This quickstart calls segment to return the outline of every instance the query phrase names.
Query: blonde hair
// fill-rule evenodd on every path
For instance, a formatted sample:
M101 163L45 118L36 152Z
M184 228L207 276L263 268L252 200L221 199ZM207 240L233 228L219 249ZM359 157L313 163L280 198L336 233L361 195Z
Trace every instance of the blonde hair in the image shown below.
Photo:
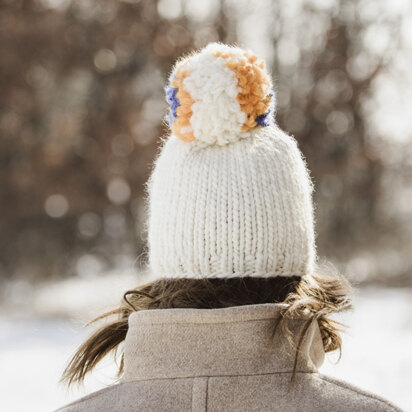
M119 307L96 318L91 323L104 319L108 321L97 329L77 350L64 371L61 381L69 385L82 382L87 374L111 351L116 355L119 344L124 341L128 328L128 319L131 313L142 310L153 309L184 308L210 309L264 303L283 303L287 305L281 310L281 319L276 320L274 336L279 329L292 343L291 333L285 320L300 318L304 313L307 320L298 339L293 374L295 374L300 346L310 325L314 320L318 322L325 352L341 350L342 341L340 335L342 324L332 319L329 315L351 309L350 295L352 290L348 281L341 275L319 274L304 277L289 277L255 278L251 277L222 279L217 278L201 279L161 279L126 292ZM123 356L122 354L118 372L119 378L123 371Z

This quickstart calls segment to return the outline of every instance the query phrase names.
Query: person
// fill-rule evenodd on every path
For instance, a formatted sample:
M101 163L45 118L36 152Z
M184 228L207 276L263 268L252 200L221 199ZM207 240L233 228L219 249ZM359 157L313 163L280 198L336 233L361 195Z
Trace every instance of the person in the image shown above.
M312 198L313 186L306 164L294 138L282 131L274 120L276 100L271 79L265 68L265 63L253 53L234 46L212 43L203 49L177 61L165 90L170 109L166 117L171 129L170 135L163 140L146 187L147 222L150 282L125 293L121 306L102 317L108 319L77 351L63 374L63 381L69 384L81 382L103 357L123 346L119 372L119 382L59 409L63 412L98 411L243 411L397 411L401 410L381 397L317 372L326 353L341 349L341 326L331 315L351 308L350 285L342 275L325 273L319 268L315 244L314 215Z

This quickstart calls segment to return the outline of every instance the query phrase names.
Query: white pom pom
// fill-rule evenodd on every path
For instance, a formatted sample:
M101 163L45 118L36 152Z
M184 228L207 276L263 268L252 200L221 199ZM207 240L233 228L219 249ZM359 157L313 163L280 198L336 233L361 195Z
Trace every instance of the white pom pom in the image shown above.
M169 85L166 89L167 100L171 106L167 118L172 130L181 140L189 142L193 141L211 144L223 145L249 136L251 130L267 126L272 122L274 107L274 96L270 78L265 70L264 63L253 54L238 48L216 43L212 43L198 53L190 56L176 64L171 76Z

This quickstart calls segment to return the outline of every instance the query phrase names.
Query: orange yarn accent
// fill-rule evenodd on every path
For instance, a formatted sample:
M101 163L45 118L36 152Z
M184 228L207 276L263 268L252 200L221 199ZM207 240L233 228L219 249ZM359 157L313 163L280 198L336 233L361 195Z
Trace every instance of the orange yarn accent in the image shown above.
M191 73L187 70L183 70L183 65L182 65L176 69L175 79L172 82L172 87L178 90L176 95L178 99L180 104L176 110L177 118L171 127L174 134L178 137L185 142L189 142L195 140L195 137L191 129L190 119L193 113L191 107L194 101L188 92L184 90L183 83L184 79ZM184 128L187 128L191 131L185 131Z
M226 59L226 66L235 72L238 80L238 85L242 91L238 94L237 99L243 112L247 115L247 119L242 127L242 131L246 131L257 126L256 118L261 115L265 114L270 108L271 98L268 94L271 87L271 82L265 71L265 63L255 55L245 52L241 54L236 54L229 52L216 52L214 56Z

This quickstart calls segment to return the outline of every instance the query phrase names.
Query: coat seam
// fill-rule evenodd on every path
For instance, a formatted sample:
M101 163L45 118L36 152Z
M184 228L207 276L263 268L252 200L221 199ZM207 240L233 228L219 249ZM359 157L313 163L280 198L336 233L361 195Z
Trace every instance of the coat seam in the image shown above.
M292 374L294 371L284 371L280 372L276 372L256 373L252 373L246 374L248 373L230 374L221 374L195 375L172 377L168 377L158 378L160 377L135 379L128 381L122 383L128 383L145 381L160 380L182 379L199 378L206 378L211 379L209 378L232 377L237 377L260 376L273 375L288 374ZM318 370L314 371L297 371L296 374L318 374Z
M194 325L198 325L211 324L215 325L217 324L238 323L255 322L271 320L276 320L281 316L270 316L272 317L253 319L234 320L220 321L197 321L199 322L194 321L188 322L190 321L173 321L169 322L163 321L156 322L150 321L152 322L140 322L136 324L132 324L129 328L134 332L138 333L138 330L132 330L136 327L143 326L166 325L175 324ZM298 320L301 320L302 322L307 319L302 318Z
M195 379L192 379L192 384L191 399L191 411L193 412L193 396L195 383Z
M209 381L209 377L207 377L206 380L206 385L205 402L205 411L209 410L208 409L208 401L209 387L208 389Z
M191 411L194 412L207 411L207 405L208 377L194 377L192 380L192 386L191 407ZM195 393L196 390L196 395Z

